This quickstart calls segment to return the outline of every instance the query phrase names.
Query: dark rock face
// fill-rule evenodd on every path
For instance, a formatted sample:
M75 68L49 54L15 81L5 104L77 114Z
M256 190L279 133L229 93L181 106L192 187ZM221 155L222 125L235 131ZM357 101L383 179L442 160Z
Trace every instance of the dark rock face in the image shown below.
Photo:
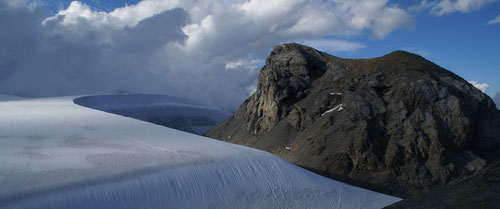
M341 59L298 44L285 44L274 47L259 76L256 92L242 104L235 115L205 134L210 137L269 151L296 164L332 178L401 197L415 194L459 180L477 172L500 155L500 113L490 98L458 76L417 55L399 51L374 59Z
M500 189L500 161L495 161L481 171L471 177L457 183L451 184L424 194L414 196L389 206L385 209L449 209L468 209L475 208L482 209L486 208L491 209L496 209L500 208L500 197L499 193Z

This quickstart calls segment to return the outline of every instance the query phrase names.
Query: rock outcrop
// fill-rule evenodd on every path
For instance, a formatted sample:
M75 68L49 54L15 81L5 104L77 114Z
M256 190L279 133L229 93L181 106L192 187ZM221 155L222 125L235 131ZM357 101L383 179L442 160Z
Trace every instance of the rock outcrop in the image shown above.
M402 51L396 51L381 57L370 59L342 59L318 51L312 48L293 43L274 47L259 76L256 92L242 104L236 114L204 135L211 137L268 151L303 167L332 178L401 197L405 197L445 185L476 173L500 156L500 113L489 97L458 76L417 55Z
M500 209L500 197L499 193L500 189L500 161L495 161L476 174L459 182L454 183L441 188L436 189L424 194L417 195L396 203L384 208L387 209L469 209L473 208L484 209Z

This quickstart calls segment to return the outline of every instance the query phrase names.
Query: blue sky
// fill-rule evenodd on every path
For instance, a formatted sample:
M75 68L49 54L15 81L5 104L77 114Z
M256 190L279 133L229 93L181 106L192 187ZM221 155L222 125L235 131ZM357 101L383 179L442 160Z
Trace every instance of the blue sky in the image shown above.
M432 15L425 12L415 14L416 24L414 30L398 30L393 32L381 40L370 40L369 33L353 39L366 44L366 48L360 49L353 52L344 52L339 55L346 57L363 57L367 58L381 55L390 51L397 49L401 49L419 54L441 66L457 74L467 80L475 80L481 83L488 83L490 87L487 92L491 97L496 92L500 92L500 23L494 24L487 24L488 21L497 17L500 13L500 1L479 10L464 14L460 13L456 13L439 16Z
M66 0L0 0L1 19L0 48L0 93L37 97L82 94L131 92L136 93L155 93L185 97L204 102L209 105L234 110L254 90L258 74L272 46L285 42L296 42L305 44L339 57L352 58L369 58L381 56L395 50L404 50L419 54L469 81L474 81L490 88L485 92L500 102L500 0L421 0L401 1L379 0L282 0L278 1L258 0L201 0L179 1L155 0L130 0L110 1L88 0L73 2Z
M80 1L82 2L89 6L93 9L98 11L102 11L109 12L116 8L122 7L126 5L132 5L136 4L140 1L138 0L113 0L109 1L89 0L84 0ZM41 2L41 6L45 8L50 12L48 13L54 14L58 12L59 10L67 8L70 4L72 0L45 0L43 1L39 1Z

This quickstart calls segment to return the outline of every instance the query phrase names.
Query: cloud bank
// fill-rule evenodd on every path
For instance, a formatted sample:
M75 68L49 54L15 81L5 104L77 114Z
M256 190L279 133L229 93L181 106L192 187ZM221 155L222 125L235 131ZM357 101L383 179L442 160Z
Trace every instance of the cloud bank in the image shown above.
M88 6L79 2L72 2L69 7L50 17L32 5L13 4L11 0L0 0L0 92L22 96L34 97L102 93L155 93L186 97L200 101L212 106L233 110L247 97L254 87L259 70L257 65L264 60L272 45L293 41L319 44L329 51L349 51L365 47L362 43L354 43L341 40L323 40L324 36L354 36L369 32L374 39L383 38L394 30L414 27L415 21L408 12L394 5L389 5L387 0L341 0L323 1L287 0L267 1L263 0L231 1L221 0L211 1L193 0L179 1L145 0L135 5L116 9L110 12L95 11Z
M352 51L367 47L363 44L350 42L349 41L337 40L326 39L324 40L305 40L301 42L301 44L313 47L314 48L319 50L331 52L346 51Z
M410 10L416 10L429 9L431 14L439 16L453 13L458 12L463 13L467 13L478 10L489 4L494 2L497 0L422 0L419 5L412 6Z
M490 85L486 83L480 83L477 81L471 80L473 81L469 81L469 83L470 83L475 87L482 91L483 93L487 93L485 92L489 89Z

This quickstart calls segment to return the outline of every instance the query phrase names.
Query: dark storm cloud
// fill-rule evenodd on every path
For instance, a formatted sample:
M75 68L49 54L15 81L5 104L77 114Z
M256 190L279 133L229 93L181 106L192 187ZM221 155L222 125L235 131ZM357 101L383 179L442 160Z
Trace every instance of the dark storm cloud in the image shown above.
M75 1L52 17L47 17L44 12L11 0L0 0L0 93L32 97L129 92L134 93L154 93L185 97L211 105L233 110L246 98L254 87L258 72L258 63L262 63L272 46L287 41L307 41L327 46L332 51L349 51L364 47L363 44L340 40L319 40L323 37L334 35L347 36L359 34L368 29L374 38L382 38L393 31L402 28L412 28L415 23L413 17L403 9L388 4L386 0L336 1L331 2L298 0L268 1L259 0L237 1L216 0L212 1L193 0L185 1L144 0L137 4L105 12L93 11L89 6Z
M180 28L188 22L188 16L183 9L175 9L163 12L140 22L134 27L129 27L119 30L109 30L105 31L91 30L73 32L60 24L61 18L51 20L45 24L41 24L46 17L42 11L23 8L6 8L5 4L1 3L2 9L0 21L0 27L2 31L0 35L0 90L5 93L31 97L76 94L103 93L113 93L121 91L152 91L159 92L168 85L161 84L162 80L153 72L147 69L160 66L151 66L151 61L157 58L157 53L165 44L184 41L186 37ZM112 41L106 42L102 41L99 33L107 32L107 36L113 37ZM83 28L91 28L85 19L80 19L77 25Z

